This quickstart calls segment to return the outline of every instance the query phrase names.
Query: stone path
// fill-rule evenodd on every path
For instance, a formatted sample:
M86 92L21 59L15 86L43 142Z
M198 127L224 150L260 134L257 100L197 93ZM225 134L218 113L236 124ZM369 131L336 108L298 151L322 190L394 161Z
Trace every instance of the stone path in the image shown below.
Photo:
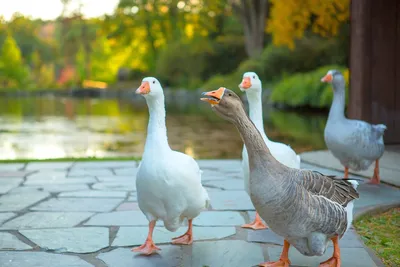
M400 146L387 146L385 152L380 160L380 172L381 180L386 183L400 187ZM319 151L314 151L302 153L301 157L302 161L311 164L340 171L344 171L344 168L336 158L332 155L330 151L326 150L321 150ZM368 178L372 177L375 164L373 164L366 170L357 172L350 169L349 171L350 173Z
M242 229L240 225L254 219L254 209L249 198L244 191L239 160L198 160L204 172L202 178L211 198L211 208L194 220L194 233L195 241L192 246L178 246L170 245L170 239L186 232L185 225L173 234L162 227L162 222L158 223L154 235L154 240L162 249L159 254L150 257L138 256L130 251L130 247L142 244L147 234L147 221L139 209L136 200L135 179L138 163L133 161L33 163L25 164L0 164L0 267L7 267L104 267L149 266L238 267L254 266L266 260L278 258L282 248L282 239L269 230L257 231ZM383 266L381 262L363 246L353 229L341 239L342 255L342 266L361 267ZM364 184L360 186L361 198L355 205L357 215L373 207L400 204L400 190L386 185L375 186ZM332 245L324 256L310 258L302 256L294 249L289 250L293 266L315 266L332 255ZM338 172L303 163L303 168L314 169L324 173L342 175Z

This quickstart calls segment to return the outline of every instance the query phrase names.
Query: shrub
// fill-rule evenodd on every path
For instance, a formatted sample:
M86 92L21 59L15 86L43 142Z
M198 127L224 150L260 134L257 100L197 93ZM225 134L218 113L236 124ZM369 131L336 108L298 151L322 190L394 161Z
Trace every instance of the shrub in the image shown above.
M165 49L161 52L156 64L156 75L163 81L166 86L172 86L177 87L182 86L188 88L193 88L199 85L201 80L202 74L205 68L205 55L204 50L200 51L193 48L190 44L178 42L167 45Z
M260 76L270 81L276 80L282 77L283 74L290 74L300 72L307 72L323 66L331 64L346 65L347 61L347 58L345 49L340 49L342 45L337 39L325 39L314 36L301 39L296 42L296 47L293 51L285 47L276 47L272 45L267 46L263 52L260 59L264 65L264 73Z
M207 66L206 66L203 78L207 79L217 74L227 74L231 73L238 67L241 62L245 60L247 56L245 51L243 37L241 36L229 35L231 36L221 36L217 38L211 43L212 49L206 56Z
M306 106L316 108L325 108L330 106L332 100L333 92L330 84L323 83L319 80L331 69L336 69L340 71L344 74L346 82L346 87L348 87L349 77L348 69L344 67L335 65L330 65L322 67L310 72L304 73L299 73L283 78L281 82L277 83L273 88L270 100L274 103L279 103L294 107ZM348 96L348 90L346 92Z
M236 92L239 92L238 84L240 83L241 75L237 75L236 73L233 73L229 75L216 75L211 78L204 84L200 87L204 90L215 90L222 86L230 89Z

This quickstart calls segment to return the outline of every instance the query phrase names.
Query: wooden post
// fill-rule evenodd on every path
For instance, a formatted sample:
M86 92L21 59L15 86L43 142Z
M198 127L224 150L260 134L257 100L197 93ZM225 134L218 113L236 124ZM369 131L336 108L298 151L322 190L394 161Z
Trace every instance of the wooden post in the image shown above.
M396 0L375 1L373 0L351 0L351 8L350 72L351 73L350 84L349 118L361 119L374 124L385 124L388 128L384 138L386 143L400 143L400 47L400 1Z
M371 64L370 60L371 46L371 37L370 30L371 24L370 17L372 2L372 0L352 0L350 8L351 16L350 20L351 26L350 49L350 86L351 90L349 93L350 100L348 109L350 118L366 120L369 121L371 118L370 108L371 98L370 82L371 74Z

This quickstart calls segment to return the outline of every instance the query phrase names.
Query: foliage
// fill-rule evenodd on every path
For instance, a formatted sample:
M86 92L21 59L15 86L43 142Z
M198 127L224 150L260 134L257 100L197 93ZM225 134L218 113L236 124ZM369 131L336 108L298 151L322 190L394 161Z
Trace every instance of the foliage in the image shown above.
M238 73L231 73L233 74L225 75L216 75L211 78L204 84L200 87L204 90L215 90L222 86L234 91L239 92L238 85L240 82L242 76L237 74Z
M318 0L305 0L301 1L293 0L270 0L272 4L270 11L270 16L267 23L267 32L272 34L274 45L283 45L287 46L292 50L295 46L294 40L302 38L306 30L311 27L312 31L325 37L328 36L334 36L338 34L341 24L347 21L349 16L349 0L338 0L334 1Z
M16 13L9 21L0 20L0 45L4 43L8 35L14 38L19 49L21 62L17 76L11 76L4 60L0 62L1 88L6 86L23 89L32 88L51 88L57 86L64 88L79 86L83 80L91 80L108 83L110 87L123 88L122 84L128 80L139 80L144 76L157 76L164 84L173 88L196 89L206 81L205 86L220 86L216 83L223 80L225 85L235 89L244 71L256 71L264 82L276 81L287 75L299 72L306 72L325 65L334 64L346 66L348 59L348 0L339 0L335 2L318 0L309 0L297 2L293 0L270 0L270 3L260 0L250 2L245 0L202 0L196 1L182 0L120 0L113 13L100 18L85 18L82 14L80 8L74 9L70 0L62 0L64 7L61 16L53 21L34 20ZM275 44L284 44L290 47L278 47L270 43L271 36L266 35L265 29L271 33ZM25 75L21 75L21 70L25 68ZM315 36L312 31L324 37Z
M0 74L1 72L0 82L4 84L2 85L7 88L17 88L26 85L29 78L29 72L21 57L21 52L14 38L10 35L8 35L4 42L2 47L0 57L1 65Z
M341 71L344 75L346 82L346 87L348 87L349 81L349 73L347 68L335 65L331 65L329 66L325 66L313 71L305 73L299 73L283 78L283 80L274 86L271 96L271 101L275 103L279 103L291 106L292 107L299 107L306 106L316 108L323 108L328 107L331 105L333 94L330 84L320 82L322 77L326 75L329 70L334 69Z
M285 47L277 47L272 44L266 47L261 57L261 60L264 65L264 72L261 76L270 81L281 78L283 73L290 74L298 72L307 72L323 66L331 64L346 65L348 61L347 56L347 43L341 43L338 39L328 38L322 38L311 35L296 41L296 47L292 51Z
M256 59L250 59L243 61L235 71L223 76L219 75L210 78L202 87L218 87L224 84L228 87L233 85L236 88L244 72L251 71L256 72L264 83L269 83L279 81L282 77L299 72L307 72L313 70L322 66L334 63L338 65L346 65L347 58L344 47L345 45L337 40L332 38L326 39L311 35L296 42L297 44L294 50L290 50L285 47L277 47L271 44L265 48L260 58ZM222 81L226 83L218 83Z
M400 266L400 239L398 238L400 235L400 208L396 208L385 212L385 213L373 216L365 216L356 221L354 225L357 231L367 246L373 249L379 256L385 264L387 266Z
M205 51L202 49L207 49L207 45L203 45L201 50L192 49L192 44L178 42L169 44L161 53L157 62L156 70L157 76L161 78L165 83L165 85L177 84L187 87L185 88L196 87L199 83L205 68Z

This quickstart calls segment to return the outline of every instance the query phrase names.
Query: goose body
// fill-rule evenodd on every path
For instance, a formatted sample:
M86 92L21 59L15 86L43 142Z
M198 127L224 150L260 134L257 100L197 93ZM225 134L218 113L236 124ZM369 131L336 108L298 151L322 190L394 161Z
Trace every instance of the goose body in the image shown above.
M192 157L180 152L174 151L169 147L165 122L164 94L161 86L157 79L150 77L143 79L141 87L138 88L137 92L145 96L149 110L150 116L146 141L143 156L138 171L136 179L137 197L139 207L149 221L149 236L144 245L133 250L146 254L150 254L159 249L153 243L151 235L157 220L162 220L166 229L174 232L179 228L183 220L187 218L189 222L189 228L187 233L173 241L174 244L191 244L193 240L192 233L192 219L198 216L202 210L208 206L209 200L207 192L203 187L201 183L201 171L197 163Z
M218 90L204 94L208 97L201 99L212 104L213 110L223 118L232 122L240 133L248 152L250 180L249 184L250 198L257 211L273 231L285 239L283 251L279 261L266 263L259 266L289 266L288 251L291 244L302 254L308 256L319 256L325 253L329 239L333 241L334 247L334 253L332 258L325 262L320 266L340 266L340 252L338 241L351 225L352 219L353 201L359 197L356 189L358 182L339 179L316 172L288 167L281 163L272 155L260 133L252 122L247 116L239 97L228 89L222 87Z
M249 105L249 116L259 132L274 158L286 166L299 169L301 160L300 158L290 146L282 143L271 141L267 136L264 129L262 105L262 84L257 74L253 72L247 72L243 74L243 79L239 86L240 90L246 93ZM242 151L242 167L245 191L249 194L250 190L249 189L249 166L248 153L245 144ZM267 228L266 227L259 218L257 213L256 218L253 223L243 225L244 228L250 228L255 230Z
M379 160L384 152L384 143L383 136L386 126L382 124L374 125L364 121L347 119L344 114L345 104L345 83L342 74L338 71L334 70L330 70L322 80L324 82L329 82L333 84L334 96L324 133L324 137L327 147L331 152L340 162L345 168L345 177L348 178L348 168L356 171L365 170L375 161L376 165L372 182L379 183Z
M198 216L202 209L206 208L208 204L208 195L205 189L201 185L201 172L197 164L194 159L182 153L174 151L163 151L155 147L151 152L147 151L143 156L142 162L139 167L136 181L138 205L149 221L158 220L162 220L166 229L175 232L181 225L184 218L192 219ZM155 161L154 158L159 158L163 160Z

